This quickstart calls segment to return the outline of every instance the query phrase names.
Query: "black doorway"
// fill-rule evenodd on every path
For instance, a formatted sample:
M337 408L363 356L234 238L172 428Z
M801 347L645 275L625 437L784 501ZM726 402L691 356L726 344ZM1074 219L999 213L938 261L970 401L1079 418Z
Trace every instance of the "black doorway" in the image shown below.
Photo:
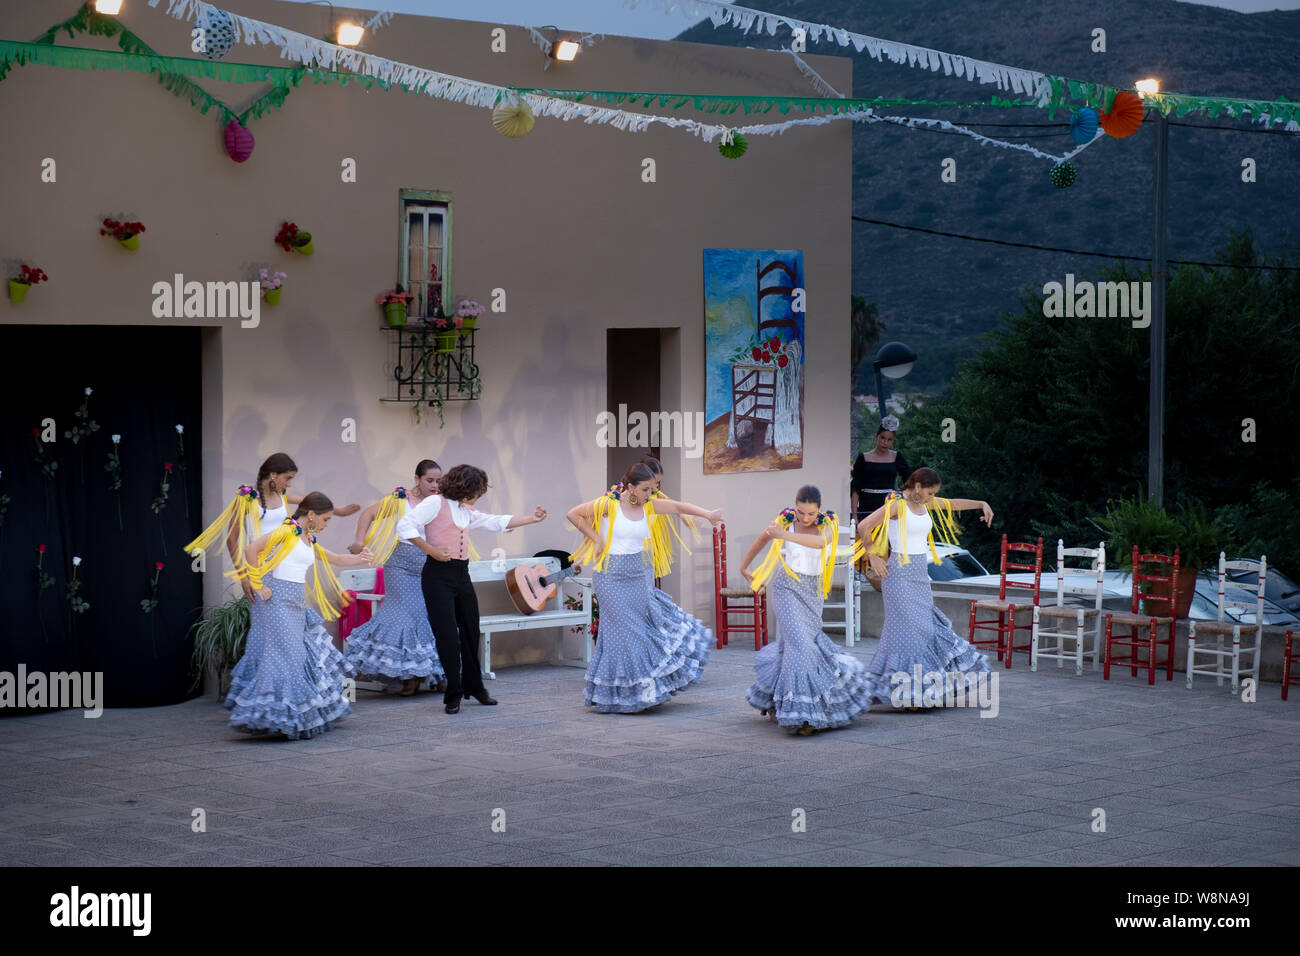
M195 327L2 326L0 338L11 373L0 378L0 607L0 672L103 672L103 705L115 707L171 704L191 697L189 630L202 606L202 580L181 548L203 528L201 509L201 330ZM83 559L76 576L86 609L76 614L68 598L74 556ZM114 472L109 469L114 434L122 436L118 448L120 491L113 491ZM41 590L37 559L50 585ZM155 597L158 603L147 614L141 604ZM169 485L163 502L163 476ZM66 433L78 429L77 442ZM150 589L157 572L156 596Z

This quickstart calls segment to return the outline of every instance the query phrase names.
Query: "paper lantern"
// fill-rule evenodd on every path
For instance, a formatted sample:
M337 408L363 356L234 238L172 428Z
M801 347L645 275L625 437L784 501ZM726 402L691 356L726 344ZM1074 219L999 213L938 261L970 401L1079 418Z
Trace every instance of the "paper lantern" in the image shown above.
M1096 111L1085 106L1073 114L1070 119L1070 134L1076 144L1083 145L1095 138L1099 125L1098 115Z
M1070 162L1061 162L1053 166L1049 174L1050 180L1055 187L1062 189L1067 188L1075 182L1077 177L1077 168Z
M495 129L503 135L512 138L518 138L525 135L533 128L535 121L534 114L525 100L520 99L513 103L502 103L493 110L492 121Z
M252 133L235 119L231 119L224 129L224 140L226 151L235 162L243 163L251 154L255 143Z
M740 133L733 133L731 144L724 141L719 143L719 151L724 157L733 159L738 158L746 152L747 148L747 141Z
M203 12L196 21L195 26L203 31L204 48L201 54L211 60L220 59L231 49L235 41L233 24L229 13L211 6Z
M1128 91L1121 91L1116 94L1110 111L1101 113L1100 118L1101 128L1109 135L1115 138L1121 138L1131 135L1140 127L1144 114L1142 99L1135 93Z

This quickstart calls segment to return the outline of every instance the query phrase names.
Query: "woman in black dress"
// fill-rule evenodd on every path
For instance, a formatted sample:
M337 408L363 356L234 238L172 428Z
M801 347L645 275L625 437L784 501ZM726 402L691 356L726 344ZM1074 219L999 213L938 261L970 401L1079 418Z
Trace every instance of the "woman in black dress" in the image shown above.
M887 496L894 491L896 478L906 480L912 470L902 453L892 449L898 427L898 418L887 414L883 419L875 437L875 444L870 452L860 453L854 463L851 475L851 502L855 523L859 523L866 517L882 506Z

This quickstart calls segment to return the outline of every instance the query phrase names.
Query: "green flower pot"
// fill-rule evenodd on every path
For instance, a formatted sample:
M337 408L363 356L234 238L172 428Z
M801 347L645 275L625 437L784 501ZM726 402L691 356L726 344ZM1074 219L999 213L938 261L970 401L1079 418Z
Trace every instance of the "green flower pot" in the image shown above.
M406 308L405 304L399 301L385 304L383 308L388 325L393 328L400 328L405 326L406 322Z
M276 288L264 290L264 299L268 305L274 306L280 302L282 291L282 287L276 287Z
M462 325L460 330L462 334L466 333L475 329L476 327L476 317L465 317L462 321Z
M135 250L139 248L140 242L139 234L136 234L127 239L120 239L118 240L122 246L129 250Z
M14 302L20 303L24 301L30 288L29 284L10 279L9 282L9 298Z
M303 255L308 256L312 255L314 251L314 240L310 239L305 243L294 247L296 251Z
M435 334L435 353L440 354L450 353L455 350L457 342L457 334L455 330L449 331L440 331Z

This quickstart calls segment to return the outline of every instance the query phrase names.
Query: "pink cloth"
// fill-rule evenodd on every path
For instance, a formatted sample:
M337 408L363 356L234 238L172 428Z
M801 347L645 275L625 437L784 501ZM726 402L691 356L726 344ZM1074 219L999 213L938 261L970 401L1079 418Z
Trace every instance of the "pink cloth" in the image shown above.
M347 599L347 605L343 608L339 621L339 641L346 641L351 631L370 620L372 616L375 602L368 600L357 600L357 592L350 589L344 592ZM378 567L376 575L376 583L374 593L382 595L384 591L383 567Z

